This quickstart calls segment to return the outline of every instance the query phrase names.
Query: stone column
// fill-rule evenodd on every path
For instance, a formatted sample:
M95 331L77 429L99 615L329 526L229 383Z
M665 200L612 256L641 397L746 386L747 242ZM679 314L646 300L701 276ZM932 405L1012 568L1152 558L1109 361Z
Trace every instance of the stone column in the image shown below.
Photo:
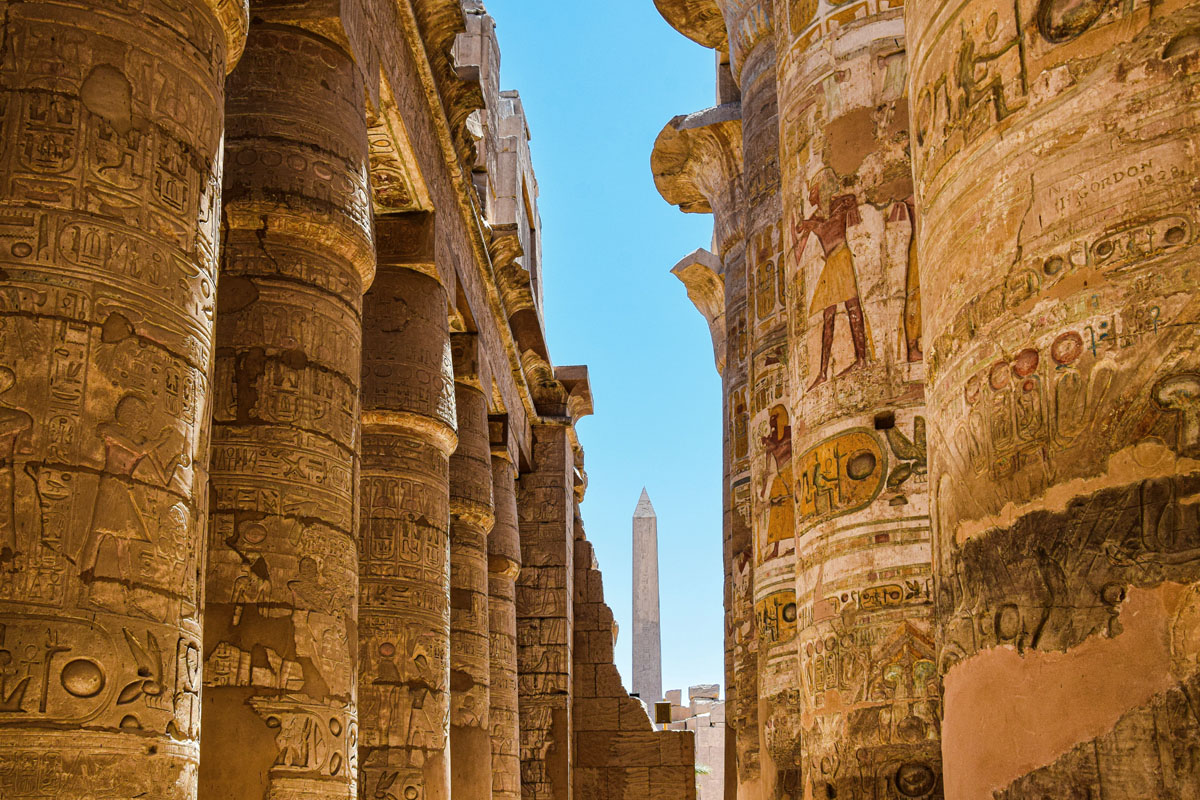
M489 597L490 717L492 745L492 800L521 800L520 730L517 663L517 628L515 582L520 570L521 551L516 494L516 471L507 446L506 421L502 418L492 421L492 466L495 524L488 538Z
M195 796L199 755L202 611L197 577L207 514L209 409L225 75L240 51L246 27L246 3L182 0L145 12L139 4L62 0L5 4L0 69L0 427L0 797L10 798L150 797L189 800Z
M573 455L566 425L540 424L533 427L533 471L520 477L518 499L522 564L516 588L520 720L522 797L526 800L567 800L571 795L571 671L574 529Z
M741 89L745 205L747 325L749 507L753 537L752 571L754 632L758 648L758 723L761 765L761 797L772 798L798 792L800 701L795 636L794 480L791 463L791 418L787 369L788 351L787 296L781 261L783 247L776 78L776 34L773 17L775 0L725 0L722 4L729 37L732 72Z
M254 24L244 56L228 83L224 219L226 228L217 306L217 345L204 652L204 723L213 733L203 739L199 798L221 800L238 795L246 785L266 787L266 797L357 797L357 550L355 521L362 294L374 272L363 82L353 61L338 45L298 28Z
M781 38L778 73L785 236L783 274L788 282L791 322L789 363L793 436L797 552L796 623L805 719L802 740L807 791L815 797L877 796L898 785L904 797L940 797L939 684L934 667L930 535L920 297L917 271L905 77L903 10L871 0L848 22L837 7L821 12L808 3L781 4L775 9Z
M688 213L713 213L715 255L702 250L688 256L671 270L687 286L689 297L709 322L718 369L722 376L723 412L723 535L727 726L726 792L729 800L757 797L759 783L757 705L757 644L753 597L753 543L751 533L751 490L749 448L749 312L747 293L743 156L744 144L740 101L672 119L658 136L651 159L656 185L665 200ZM717 34L709 30L705 41L722 44ZM667 14L667 4L658 3L659 10ZM668 15L673 24L680 18ZM685 12L691 5L677 6Z
M450 460L451 562L450 601L451 612L450 657L451 681L451 783L453 796L488 800L492 786L492 746L490 736L489 580L487 538L495 522L488 415L488 396L482 387L490 385L490 378L482 379L483 356L477 334L461 333L452 335L459 445Z
M381 216L376 219L378 270L373 286L364 298L363 327L359 646L360 686L360 796L448 800L450 795L449 726L449 457L456 447L454 383L448 327L447 292L437 279L433 261L433 217L423 214Z
M1200 358L1197 354L1196 259L1200 249L1199 93L1197 39L1200 5L1187 1L1072 4L1063 0L963 0L942 4L920 1L908 10L915 172L922 263L938 266L922 275L930 371L930 462L937 514L939 644L945 684L944 752L947 797L1185 797L1200 781L1198 762L1166 755L1200 743L1200 727L1191 711L1199 700L1197 619L1200 614L1200 530L1194 498L1200 486Z

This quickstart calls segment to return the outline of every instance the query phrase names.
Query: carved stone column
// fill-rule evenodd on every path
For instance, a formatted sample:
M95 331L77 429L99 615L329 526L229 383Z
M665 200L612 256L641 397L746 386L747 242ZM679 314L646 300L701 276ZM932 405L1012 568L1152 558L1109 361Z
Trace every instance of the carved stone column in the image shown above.
M534 426L533 471L520 477L518 496L522 565L516 588L520 720L522 797L526 800L567 800L571 793L571 660L574 527L573 453L566 425L541 424Z
M450 795L449 726L449 457L456 447L454 383L447 317L447 292L436 278L433 260L433 218L427 214L382 216L375 220L379 266L374 284L364 298L363 329L359 646L360 670L360 792L361 796L448 800Z
M203 739L200 798L216 800L237 796L247 785L266 786L267 797L357 797L357 551L355 523L362 294L374 271L362 79L350 56L335 44L296 27L253 25L244 57L229 79L224 216L226 228L217 306L217 347L204 657L204 723L213 733Z
M650 161L657 188L668 202L689 213L713 213L717 256L702 250L689 255L672 270L687 287L689 296L710 324L723 395L723 537L726 680L726 793L729 800L754 797L759 785L757 705L757 642L754 615L750 485L748 389L749 359L741 103L735 102L673 119L659 135ZM704 38L701 31L685 27L684 32ZM677 4L673 10L686 13L691 7ZM668 6L659 1L658 8L667 16ZM679 17L666 17L676 25Z
M156 4L152 15L138 4L60 0L4 4L0 66L0 393L0 796L7 798L150 797L185 800L195 797L199 753L202 613L197 577L206 522L209 410L225 73L240 51L246 28L246 3L195 0Z
M788 282L791 322L789 359L797 558L796 625L805 718L802 735L805 779L812 797L880 796L896 785L905 797L940 797L940 694L933 649L930 534L920 297L907 123L903 10L872 1L847 22L838 8L818 12L816 4L778 4L776 23L782 37L778 62L785 221L783 274Z
M1198 762L1165 755L1200 744L1200 725L1188 708L1199 701L1200 531L1194 499L1200 486L1200 358L1197 354L1200 167L1195 155L1200 139L1199 4L1192 2L1075 3L1064 0L959 0L944 4L921 1L908 9L916 189L922 263L937 266L922 275L930 371L930 457L937 515L939 645L945 684L946 797L1183 797L1200 783Z
M741 88L745 206L748 363L748 396L749 506L753 536L753 565L741 568L752 575L756 640L758 645L758 727L760 735L761 797L772 798L797 794L799 785L799 721L801 716L795 631L795 596L794 481L791 458L791 418L788 373L787 287L782 270L782 203L780 192L778 101L776 85L776 34L773 17L775 0L724 0L722 4L728 32L733 73Z
M506 421L502 418L490 422L493 429L491 462L493 481L495 523L487 542L488 551L490 636L489 641L490 673L490 721L492 745L492 800L521 800L520 737L517 662L517 629L515 581L522 565L516 494L516 470L508 450Z
M489 715L490 693L488 556L487 539L495 521L488 416L488 397L483 388L492 382L482 371L484 357L477 334L460 333L452 336L459 445L450 460L451 561L450 592L451 620L450 646L451 692L451 783L453 796L486 800L492 795L492 750Z

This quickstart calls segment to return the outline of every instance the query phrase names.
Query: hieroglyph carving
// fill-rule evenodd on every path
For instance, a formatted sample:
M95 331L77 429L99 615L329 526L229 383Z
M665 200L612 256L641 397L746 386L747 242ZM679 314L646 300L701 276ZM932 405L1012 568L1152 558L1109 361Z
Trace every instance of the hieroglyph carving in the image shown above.
M216 246L221 169L219 159L227 38L211 3L193 0L105 3L67 0L6 5L0 81L0 477L0 794L7 798L155 797L194 800L196 787L201 614L197 556L204 541Z

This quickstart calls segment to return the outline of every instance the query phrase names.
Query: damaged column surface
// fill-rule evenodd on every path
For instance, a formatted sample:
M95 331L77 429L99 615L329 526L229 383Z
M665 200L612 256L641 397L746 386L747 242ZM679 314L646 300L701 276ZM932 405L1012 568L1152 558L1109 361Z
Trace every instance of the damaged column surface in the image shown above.
M797 578L794 620L805 714L800 737L807 794L816 797L882 796L893 785L906 797L940 797L940 689L935 666L920 293L917 273L902 8L868 0L848 20L840 9L818 12L816 4L778 4L776 20L782 39L778 69L785 233L783 274L788 282L791 320L789 343Z
M450 593L451 787L453 796L487 800L492 790L492 748L489 718L489 583L487 537L494 524L493 495L487 397L482 387L490 384L477 334L457 333L452 335L458 434L458 445L450 461Z
M1200 763L1191 755L1200 736L1195 710L1200 699L1200 530L1195 499L1200 489L1200 372L1196 259L1200 249L1198 149L1200 145L1200 5L1189 3L958 0L944 4L920 0L907 8L920 252L928 268L922 275L930 358L929 429L937 523L939 644L945 688L946 797L1188 797L1200 782Z
M434 219L431 214L411 213L376 217L378 273L364 300L359 626L360 724L359 770L362 796L447 800L450 796L449 721L450 705L449 668L449 458L457 445L454 382L448 323L447 291L438 279L433 257Z
M218 295L212 479L204 648L204 721L215 734L203 738L199 798L217 800L239 795L245 786L265 786L269 796L357 797L356 623L358 562L355 522L362 295L374 272L362 79L353 61L340 47L300 28L254 23L244 57L229 81L222 272ZM315 176L336 174L327 187ZM297 471L297 458L313 467Z
M0 69L0 275L5 303L0 338L0 792L7 798L91 798L102 784L108 796L193 800L199 761L202 607L198 579L207 518L209 407L221 176L220 154L225 74L239 56L247 26L245 2L180 0L144 13L138 4L65 0L4 4Z

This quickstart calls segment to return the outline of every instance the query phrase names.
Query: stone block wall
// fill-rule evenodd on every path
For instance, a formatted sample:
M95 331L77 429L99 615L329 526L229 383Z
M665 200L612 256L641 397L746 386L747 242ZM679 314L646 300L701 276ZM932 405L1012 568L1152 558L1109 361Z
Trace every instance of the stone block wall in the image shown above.
M580 531L575 541L574 560L575 579L574 690L573 706L575 766L573 785L575 800L696 800L694 733L655 730L644 704L625 690L614 662L613 651L617 633L611 609L604 603L603 580L591 545Z

